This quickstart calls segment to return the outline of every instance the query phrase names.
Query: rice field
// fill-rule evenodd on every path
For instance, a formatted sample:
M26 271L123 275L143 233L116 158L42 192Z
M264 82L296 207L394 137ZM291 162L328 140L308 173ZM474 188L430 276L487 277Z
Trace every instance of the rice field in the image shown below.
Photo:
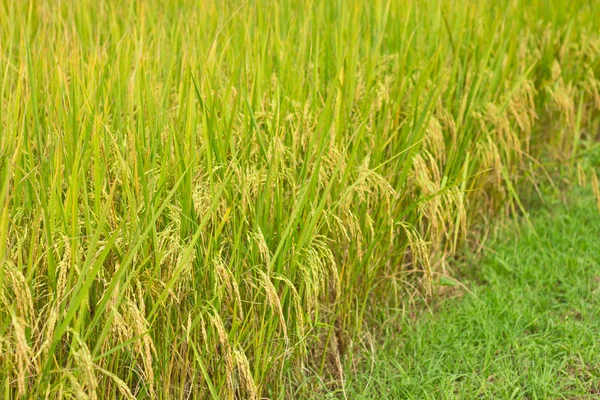
M310 397L345 385L343 362L373 312L405 307L413 298L436 296L433 281L448 274L447 263L462 247L479 243L476 227L507 215L526 212L517 194L520 186L534 187L544 175L542 160L576 164L583 143L598 140L600 108L600 6L593 1L551 0L330 0L326 1L240 0L141 0L126 2L114 0L0 0L0 397L7 399L44 398L53 399L242 399ZM580 176L598 187L596 173L581 166Z

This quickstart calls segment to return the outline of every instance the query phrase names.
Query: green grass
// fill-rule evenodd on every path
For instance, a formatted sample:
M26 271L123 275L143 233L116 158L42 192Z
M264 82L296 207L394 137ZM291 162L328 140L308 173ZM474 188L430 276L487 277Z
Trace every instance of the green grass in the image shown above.
M478 262L470 261L461 268L466 271L463 281L470 291L437 305L432 314L425 312L414 320L404 319L397 334L389 327L384 329L384 339L376 353L372 365L365 361L362 372L356 375L349 371L348 398L425 399L591 399L600 397L600 213L596 207L596 200L589 190L576 190L568 195L566 204L552 199L531 219L536 233L527 225L515 226L502 230L485 251L486 256Z
M583 144L597 140L600 103L600 9L591 1L555 0L217 0L0 0L0 398L238 399L291 398L339 387L342 361L372 313L403 306L416 294L433 297L433 283L476 225L498 215L523 212L516 187L535 184L541 174L537 160L543 156L566 163L574 161Z

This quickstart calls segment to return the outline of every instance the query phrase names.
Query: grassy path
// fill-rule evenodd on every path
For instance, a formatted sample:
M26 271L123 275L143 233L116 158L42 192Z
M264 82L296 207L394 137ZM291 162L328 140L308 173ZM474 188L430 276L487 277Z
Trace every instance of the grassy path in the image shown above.
M432 316L428 313L413 323L407 322L400 333L380 347L371 371L348 380L347 398L434 399L495 399L600 398L600 217L593 197L586 192L579 191L570 195L564 203L553 201L536 214L532 220L537 235L527 226L512 227L489 246L486 257L476 275L470 275L466 284L474 293L445 301Z

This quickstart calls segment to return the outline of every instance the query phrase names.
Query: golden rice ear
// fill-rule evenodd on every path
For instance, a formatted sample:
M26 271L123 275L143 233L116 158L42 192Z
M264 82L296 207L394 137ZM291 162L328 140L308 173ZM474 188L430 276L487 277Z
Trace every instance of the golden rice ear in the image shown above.
M428 295L431 294L433 285L432 272L427 244L415 229L415 227L405 222L398 222L397 225L402 228L407 238L409 246L408 246L415 262L420 263L424 276L425 288ZM418 267L415 264L415 269Z
M256 269L256 272L260 275L259 284L265 291L266 297L266 302L274 309L277 314L283 334L285 343L286 343L286 348L289 347L289 342L288 331L287 326L279 296L277 295L277 291L270 278L265 272L259 269Z
M464 193L461 193L458 188L449 188L441 196L442 200L442 209L445 210L442 216L444 219L444 240L448 243L450 254L451 255L455 254L456 252L459 239L465 240L467 232L467 216Z
M212 312L208 314L210 322L217 333L217 338L221 347L221 351L224 352L225 368L226 369L225 374L226 385L228 393L232 394L235 392L234 385L234 361L232 353L232 350L225 327L221 318L217 311L213 308Z
M350 240L354 240L358 257L361 258L364 256L363 247L363 233L360 222L354 212L350 208L343 210L344 224L344 232L349 233L350 235Z
M571 84L565 85L561 80L559 84L552 92L552 96L556 106L562 113L567 128L571 128L574 127L576 110L574 98L574 89Z
M374 170L369 167L370 161L370 155L367 155L361 164L357 167L357 178L354 185L355 185L354 190L362 201L364 201L367 195L371 195L376 192L384 198L397 198L397 194L395 190L384 177Z
M193 266L196 259L196 254L192 253L185 259L185 252L182 248L177 257L177 260L172 269L176 268L180 268L179 273L175 287L171 291L173 294L172 298L175 303L178 304L185 298L186 288L193 277Z
M507 111L507 115L516 123L518 130L519 141L523 143L525 152L530 153L530 143L533 126L537 117L535 101L535 97L536 91L534 82L527 78L511 97L508 103Z
M22 271L10 260L4 260L4 270L6 286L12 290L0 292L0 304L4 304L7 308L14 306L16 307L17 317L27 326L33 327L35 314L31 290Z
M259 392L256 384L253 377L248 360L242 348L238 344L233 351L234 359L236 363L237 368L240 378L246 393L245 394L247 399L252 400L259 400Z
M595 196L596 197L598 210L600 211L600 193L599 180L596 172L593 168L592 171L592 175L591 180L592 190Z
M269 249L262 231L259 226L256 226L256 231L251 233L250 236L252 240L256 245L263 262L266 265L270 265L271 261L271 254Z
M153 340L148 333L149 329L149 324L145 317L140 310L135 300L127 299L123 303L124 312L126 321L133 331L134 336L140 337L135 346L139 355L142 360L142 364L144 369L144 379L152 398L156 398L154 373L153 366L153 356L156 352Z
M39 346L39 350L37 355L39 360L43 359L47 356L47 352L53 339L56 326L58 320L59 310L59 306L58 301L54 301L49 307L49 312L45 315L46 320L44 323L42 333L41 331L40 338L41 343ZM38 364L38 374L41 370L41 364Z
M284 158L286 152L286 148L282 140L278 136L274 136L269 144L269 147L267 153L267 158L269 163L273 163L280 159Z
M220 191L223 184L216 182L213 188L205 175L199 174L194 180L192 184L192 202L195 214L198 219L202 219L209 210L213 200L213 193ZM173 206L169 208L172 209L173 213L170 217L170 220L177 225L175 225L175 232L179 232L179 227L181 223L181 210ZM217 209L214 213L216 215L224 215L226 209L226 205L222 197L218 200ZM232 169L235 171L238 178L241 173L238 166L234 163L232 163ZM256 183L252 181L249 182L253 184L248 187L255 189Z
M63 369L61 372L65 374L67 381L70 385L66 387L66 391L61 384L61 395L65 394L70 397L74 398L76 400L89 400L89 396L87 394L85 390L84 385L70 370Z
M425 146L439 165L443 165L446 159L446 151L445 140L442 128L441 122L435 116L431 116L429 121L425 135Z
M515 156L520 157L522 153L522 143L516 131L512 128L509 116L509 109L501 109L495 104L490 102L485 105L485 110L482 115L483 121L489 126L490 134L503 150L503 154L507 160L511 160L514 154Z
M231 301L235 302L239 317L242 322L244 319L244 312L243 308L238 284L236 279L232 272L228 269L220 255L219 255L214 258L213 262L218 275L219 276L224 287L225 291L221 290Z
M587 178L585 170L579 161L576 165L576 169L578 182L579 186L584 187L586 187L588 182L587 183Z
M337 263L332 251L327 242L327 238L320 235L314 238L311 245L318 253L323 265L323 269L327 275L326 281L332 284L329 289L331 294L333 291L333 298L331 301L335 302L341 294L341 284L338 272Z
M0 305L9 312L11 330L9 327L6 337L11 346L9 353L2 353L2 358L6 357L7 361L16 365L16 374L17 394L21 396L26 394L28 378L35 366L33 365L34 357L33 351L27 337L26 331L30 328L35 329L35 317L32 299L30 289L23 274L11 260L4 260L4 275L6 287L12 290L5 290L0 291Z
M329 300L335 302L340 294L341 286L337 264L332 252L327 243L327 238L318 234L303 249L299 250L298 267L302 279L299 287L304 287L303 300L307 314L311 314L313 310L317 307L322 296L327 294L327 289L329 289L329 296L334 295ZM278 279L279 275L273 278Z
M24 321L13 313L12 314L11 319L12 333L14 346L14 351L17 367L17 394L23 397L26 393L26 384L30 369L31 363L31 350L29 346L25 332L25 328Z
M110 339L117 342L124 342L131 339L134 336L132 327L129 325L121 311L123 305L118 305L118 295L120 291L119 289L121 285L119 283L116 288L107 304L107 306L112 314L113 318L110 328L112 335L109 336L104 344L108 350L110 343Z
M130 389L124 381L116 375L111 372L100 367L96 364L96 369L108 377L115 385L120 393L125 399L130 400L135 400L135 395L134 397Z
M583 87L589 96L593 99L595 109L600 109L600 80L596 78L593 69L589 68L586 73L587 80L584 82Z
M73 338L73 343L75 347L73 354L76 368L79 373L77 377L79 382L87 395L86 398L93 400L98 399L96 391L98 385L98 381L95 372L95 366L90 352L86 344L81 340L76 332L72 332Z
M295 310L295 316L297 327L297 334L299 341L298 345L301 347L304 353L305 348L304 344L305 328L304 314L305 312L302 307L302 301L300 296L296 288L292 282L284 276L280 274L276 274L273 278L282 281L287 284L291 291L292 292L293 302Z
M67 281L67 273L71 265L71 257L70 240L66 237L62 237L61 240L56 242L55 248L58 252L59 248L59 243L62 242L64 244L62 257L59 263L56 268L56 272L58 277L56 287L56 298L58 302L62 301L65 293Z
M444 108L439 114L438 117L439 121L442 126L443 131L447 131L450 137L451 145L452 145L451 149L456 149L457 145L457 128L455 120L453 116L449 110Z

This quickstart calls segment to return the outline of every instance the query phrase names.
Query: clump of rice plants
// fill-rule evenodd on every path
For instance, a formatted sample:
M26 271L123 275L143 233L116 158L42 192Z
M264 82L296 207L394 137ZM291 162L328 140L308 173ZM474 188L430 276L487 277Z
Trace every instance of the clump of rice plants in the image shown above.
M557 0L299 1L261 0L245 1L33 1L0 1L0 390L5 398L249 398L302 396L311 386L298 384L307 378L338 385L344 380L341 361L362 327L365 315L378 307L399 307L413 295L434 296L431 281L469 233L470 227L497 213L521 209L514 183L530 176L542 154L571 161L581 142L595 138L600 104L600 33L597 28L600 11L592 2Z

